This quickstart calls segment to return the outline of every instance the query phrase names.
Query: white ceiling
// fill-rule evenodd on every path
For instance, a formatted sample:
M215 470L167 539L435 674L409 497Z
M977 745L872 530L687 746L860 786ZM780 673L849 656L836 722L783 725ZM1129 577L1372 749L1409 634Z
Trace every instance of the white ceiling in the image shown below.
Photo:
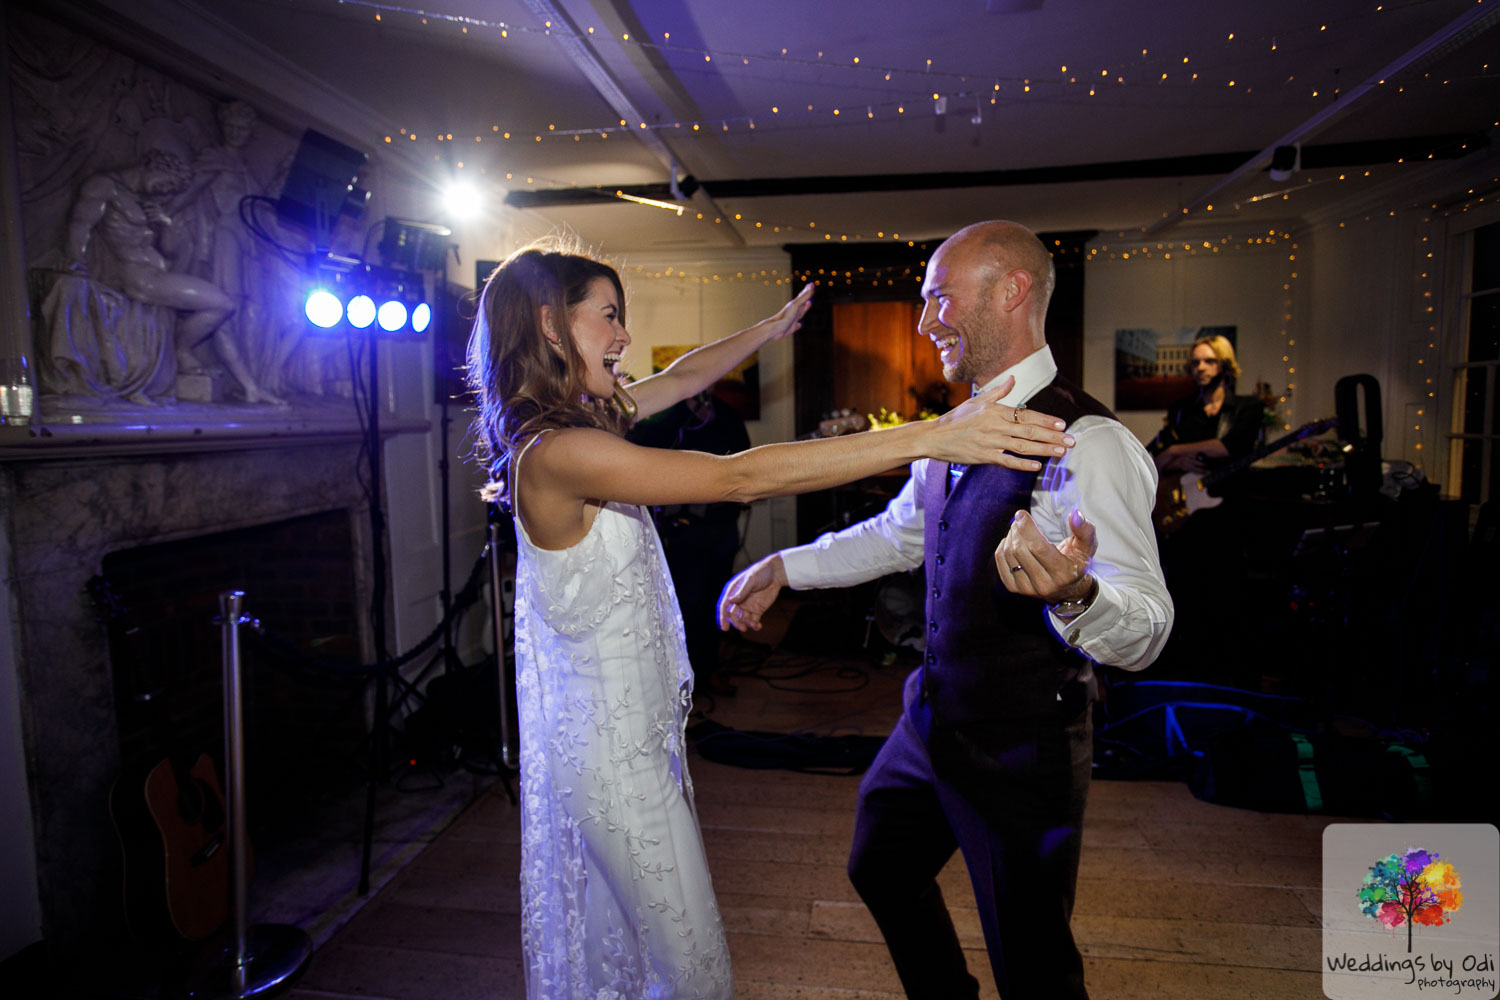
M1011 217L1040 230L1096 230L1141 236L1205 221L1241 232L1405 205L1415 197L1463 197L1478 163L1500 166L1492 141L1500 138L1500 3L1466 0L934 0L923 3L870 0L413 0L409 9L357 0L185 0L374 111L352 138L370 151L399 144L434 186L459 175L477 182L493 201L522 199L512 230L539 233L565 226L611 251L726 247L941 236L977 218ZM631 190L668 197L675 176L697 190L683 215L627 203L557 204L572 189ZM1302 141L1308 167L1285 182L1273 182L1263 168L1272 147L1289 138ZM1472 150L1462 159L1429 158L1431 142L1400 148L1383 143L1440 134L1468 135ZM790 185L810 178L824 178L815 195ZM1322 150L1329 145L1378 141L1377 148ZM1336 165L1314 167L1315 150ZM976 180L941 176L990 171ZM872 186L869 175L899 175Z

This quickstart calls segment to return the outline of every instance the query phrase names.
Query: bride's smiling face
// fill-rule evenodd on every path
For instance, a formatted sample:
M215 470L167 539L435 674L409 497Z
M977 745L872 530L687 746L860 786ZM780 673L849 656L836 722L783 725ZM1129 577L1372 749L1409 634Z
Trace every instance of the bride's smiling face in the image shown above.
M623 350L630 344L630 337L620 319L621 310L616 290L612 282L604 278L597 278L589 283L587 296L568 311L573 342L583 362L586 389L590 395L602 399L610 399L616 386L617 370Z

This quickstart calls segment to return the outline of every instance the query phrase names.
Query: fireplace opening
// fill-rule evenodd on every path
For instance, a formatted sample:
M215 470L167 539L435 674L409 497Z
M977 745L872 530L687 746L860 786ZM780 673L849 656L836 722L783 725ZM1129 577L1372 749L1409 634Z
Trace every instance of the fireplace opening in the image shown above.
M245 591L244 609L279 643L275 648L241 631L247 813L256 849L315 828L319 807L359 786L365 777L366 743L361 676L310 666L310 659L349 664L359 663L359 620L351 512L344 508L236 530L128 549L107 555L94 594L108 631L124 781L135 781L161 761L173 760L179 774L186 774L200 753L209 755L223 781L222 646L218 617L220 593L235 589Z

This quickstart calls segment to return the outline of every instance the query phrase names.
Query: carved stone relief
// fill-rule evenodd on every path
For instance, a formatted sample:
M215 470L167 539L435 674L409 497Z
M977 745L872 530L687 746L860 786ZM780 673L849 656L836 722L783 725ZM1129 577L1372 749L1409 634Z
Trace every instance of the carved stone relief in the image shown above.
M342 346L305 337L301 311L300 234L279 230L269 202L246 199L276 197L295 151L297 138L263 121L243 100L213 98L105 46L37 15L17 13L8 32L29 288L35 322L35 368L42 400L67 396L70 405L125 410L187 401L286 408L350 384Z

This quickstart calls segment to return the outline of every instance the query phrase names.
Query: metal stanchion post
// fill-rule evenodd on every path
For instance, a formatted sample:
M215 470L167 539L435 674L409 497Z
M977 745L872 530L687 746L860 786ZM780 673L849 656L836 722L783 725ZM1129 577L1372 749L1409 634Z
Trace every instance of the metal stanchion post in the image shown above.
M231 885L230 905L233 937L231 947L222 951L217 960L183 995L206 1000L234 1000L265 995L284 987L305 967L312 954L311 939L298 927L276 924L248 925L249 853L247 849L244 766L243 704L238 626L253 621L243 614L244 591L232 590L219 593L222 644L226 782L227 788L226 817Z
M514 770L518 767L511 750L510 703L510 686L507 682L506 660L504 646L504 600L502 588L501 555L498 527L493 521L488 527L492 611L496 660L501 760L505 767Z

